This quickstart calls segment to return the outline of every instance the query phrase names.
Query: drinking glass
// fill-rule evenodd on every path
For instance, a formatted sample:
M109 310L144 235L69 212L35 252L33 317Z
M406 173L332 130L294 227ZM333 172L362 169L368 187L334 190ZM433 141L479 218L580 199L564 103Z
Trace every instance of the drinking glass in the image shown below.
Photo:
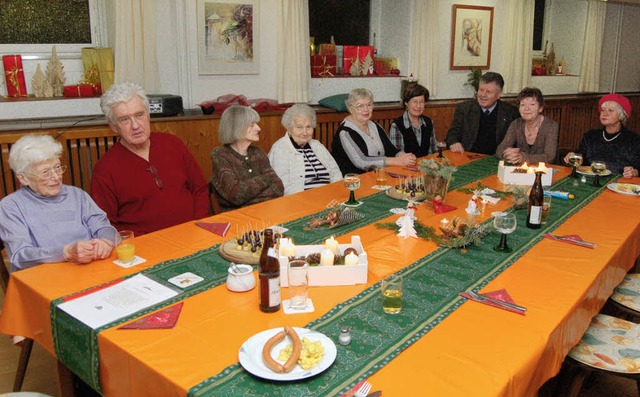
M308 273L309 263L303 260L293 260L289 262L288 271L288 277L290 301L290 307L295 310L303 310L307 308L309 277Z
M389 278L382 280L381 293L382 291L382 304L384 312L390 314L398 314L402 308L402 277L398 275L394 276L390 276Z
M383 167L378 167L375 169L376 177L376 185L381 188L387 187L386 182L386 172Z
M360 176L357 174L346 174L344 177L344 184L346 188L350 190L350 195L348 201L343 204L349 206L355 206L359 204L359 201L356 200L354 191L360 187Z
M544 225L547 223L547 219L549 214L551 205L552 197L548 195L544 195L543 200L542 213L541 220L541 224Z
M130 264L134 261L135 257L135 253L134 232L129 230L124 230L118 232L116 236L116 250L118 259L121 263L126 264Z
M436 141L436 145L438 152L438 158L443 158L443 151L446 147L447 146L445 142Z
M572 170L571 177L576 178L578 178L577 169L582 163L583 161L583 157L581 153L574 153L568 158L568 163L572 166Z
M597 187L601 187L600 181L599 179L600 175L605 173L607 171L606 164L604 161L594 160L591 164L591 169L595 176L592 186Z
M508 247L507 242L507 235L515 231L517 224L516 216L512 213L503 213L497 215L494 217L493 224L496 230L501 233L501 237L499 245L494 248L495 251L509 253L507 252L511 252L511 248Z

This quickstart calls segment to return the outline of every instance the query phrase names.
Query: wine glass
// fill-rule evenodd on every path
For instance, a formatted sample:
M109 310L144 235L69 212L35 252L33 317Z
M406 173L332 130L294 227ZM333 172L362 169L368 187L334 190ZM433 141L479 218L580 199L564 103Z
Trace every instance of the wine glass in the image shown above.
M576 178L578 178L577 169L582 163L583 161L583 157L581 153L574 153L569 157L568 162L572 167L573 168L572 172L571 177Z
M446 147L447 146L445 142L436 141L436 145L438 152L438 158L443 158L443 151Z
M601 187L602 185L600 183L599 179L600 175L605 173L607 171L606 164L604 161L594 160L591 164L591 169L595 176L592 186L597 187Z
M350 190L350 195L348 200L344 204L348 206L355 206L359 204L359 201L356 201L354 191L360 187L360 176L357 174L346 174L344 177L344 184L346 188Z
M493 224L496 230L501 233L501 238L498 246L494 248L495 251L508 253L512 251L507 244L507 235L515 231L517 224L516 216L512 213L499 213L494 216Z

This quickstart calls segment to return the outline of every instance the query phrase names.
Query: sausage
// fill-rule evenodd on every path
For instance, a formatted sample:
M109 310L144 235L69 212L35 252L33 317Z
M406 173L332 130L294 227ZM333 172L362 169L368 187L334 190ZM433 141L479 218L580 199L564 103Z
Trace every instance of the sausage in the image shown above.
M277 373L284 373L284 366L272 358L271 351L274 346L285 338L285 331L280 331L268 340L265 344L263 348L262 354L262 358L264 363L268 368Z
M289 337L292 341L293 347L292 355L286 362L283 366L284 373L287 373L293 370L297 364L301 354L301 341L298 335L294 329L288 326L284 326L284 331Z

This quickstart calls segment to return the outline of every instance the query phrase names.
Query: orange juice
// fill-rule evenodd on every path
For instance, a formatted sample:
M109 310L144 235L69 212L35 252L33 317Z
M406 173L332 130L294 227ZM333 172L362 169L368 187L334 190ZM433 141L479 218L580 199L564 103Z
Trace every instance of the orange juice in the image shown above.
M128 243L118 245L116 250L117 254L118 260L123 263L129 263L133 261L135 256L135 245Z

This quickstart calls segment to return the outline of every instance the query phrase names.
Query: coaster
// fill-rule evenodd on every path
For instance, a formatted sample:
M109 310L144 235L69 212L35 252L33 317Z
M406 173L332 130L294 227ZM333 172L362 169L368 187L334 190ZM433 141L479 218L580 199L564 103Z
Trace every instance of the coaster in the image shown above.
M129 263L125 263L121 262L118 260L113 261L113 263L123 268L129 268L146 262L146 259L142 258L136 255L133 261Z
M286 300L282 301L282 306L285 314L293 314L306 313L310 313L315 311L312 300L308 298L307 301L307 307L304 309L295 309L291 308L290 301L291 300Z
M376 185L372 186L373 189L378 190L384 191L390 188L392 186L388 185Z
M187 272L180 275L170 278L168 281L173 284L180 288L184 288L189 287L200 282L204 280L203 278L191 272Z

